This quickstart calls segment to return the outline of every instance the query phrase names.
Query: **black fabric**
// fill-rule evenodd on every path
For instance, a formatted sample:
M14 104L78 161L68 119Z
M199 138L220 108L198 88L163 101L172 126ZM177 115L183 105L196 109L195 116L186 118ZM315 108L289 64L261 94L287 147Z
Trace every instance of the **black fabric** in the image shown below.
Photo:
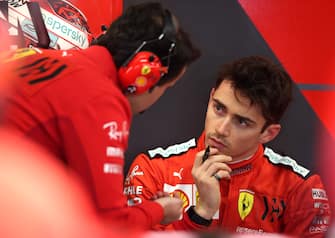
M208 226L210 226L212 222L212 219L209 220L202 217L197 214L194 209L195 207L196 206L191 206L187 211L187 213L190 219L195 223L199 225Z

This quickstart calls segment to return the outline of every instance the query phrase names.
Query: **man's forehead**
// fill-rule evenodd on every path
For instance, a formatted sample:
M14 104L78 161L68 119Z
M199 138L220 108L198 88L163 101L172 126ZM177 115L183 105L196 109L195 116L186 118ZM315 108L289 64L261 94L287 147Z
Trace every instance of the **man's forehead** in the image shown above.
M252 120L263 116L260 106L256 104L252 104L251 101L246 95L242 94L239 90L235 90L232 86L231 82L227 81L223 81L217 89L213 92L212 99L216 102L224 106L229 110L233 109L231 108L232 104L234 104L234 110L238 109L235 106L239 104L238 110L233 114L244 117L249 118Z
M231 99L231 97L240 103L246 106L251 106L251 101L249 97L248 97L239 90L233 87L233 85L231 81L229 80L223 80L219 86L214 92L213 96L219 99L219 98L223 99L227 98Z

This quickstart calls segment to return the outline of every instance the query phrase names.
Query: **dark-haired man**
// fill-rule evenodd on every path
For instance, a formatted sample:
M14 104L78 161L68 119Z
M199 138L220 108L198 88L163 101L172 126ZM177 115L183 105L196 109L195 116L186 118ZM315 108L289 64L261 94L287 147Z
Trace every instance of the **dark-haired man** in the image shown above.
M19 132L41 145L79 175L91 193L98 211L106 221L133 227L148 228L157 223L168 223L178 218L182 210L180 198L166 197L147 202L135 207L128 207L123 192L123 177L124 154L128 144L128 136L132 115L144 111L160 98L167 88L173 86L184 73L189 65L200 56L199 50L194 47L189 37L177 23L177 19L159 3L144 3L129 7L120 17L113 22L104 34L95 40L92 46L83 50L44 50L36 48L20 49L8 55L5 61L9 64L16 64L12 77L14 91L6 98L4 125Z
M324 237L329 225L330 213L328 198L320 177L301 165L291 158L278 153L263 145L275 138L281 130L280 120L291 100L292 80L282 68L264 57L250 56L223 65L215 85L210 94L205 123L204 131L198 140L194 139L174 145L164 150L160 148L138 155L131 165L125 184L126 188L131 186L139 193L128 193L130 203L138 203L157 196L158 192L168 193L177 192L184 201L184 211L182 219L167 226L156 226L155 229L199 230L218 229L230 232L245 233L279 233L301 237Z

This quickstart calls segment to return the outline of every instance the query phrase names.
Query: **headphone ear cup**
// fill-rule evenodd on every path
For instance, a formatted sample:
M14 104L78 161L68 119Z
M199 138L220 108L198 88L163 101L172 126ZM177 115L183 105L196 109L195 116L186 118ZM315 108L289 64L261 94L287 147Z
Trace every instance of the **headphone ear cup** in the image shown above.
M167 67L163 67L160 60L156 55L151 52L145 51L140 51L130 60L128 64L119 68L118 74L123 91L134 94L140 94L147 91L157 83L160 79L163 74L167 72Z

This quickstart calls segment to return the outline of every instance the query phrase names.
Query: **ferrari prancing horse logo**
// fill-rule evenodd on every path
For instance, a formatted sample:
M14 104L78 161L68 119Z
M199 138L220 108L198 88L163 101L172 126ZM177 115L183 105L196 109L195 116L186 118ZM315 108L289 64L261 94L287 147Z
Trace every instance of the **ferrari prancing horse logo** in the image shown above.
M243 220L248 216L251 211L253 207L254 199L254 192L253 192L249 190L241 189L239 194L238 205L238 211L241 218Z

